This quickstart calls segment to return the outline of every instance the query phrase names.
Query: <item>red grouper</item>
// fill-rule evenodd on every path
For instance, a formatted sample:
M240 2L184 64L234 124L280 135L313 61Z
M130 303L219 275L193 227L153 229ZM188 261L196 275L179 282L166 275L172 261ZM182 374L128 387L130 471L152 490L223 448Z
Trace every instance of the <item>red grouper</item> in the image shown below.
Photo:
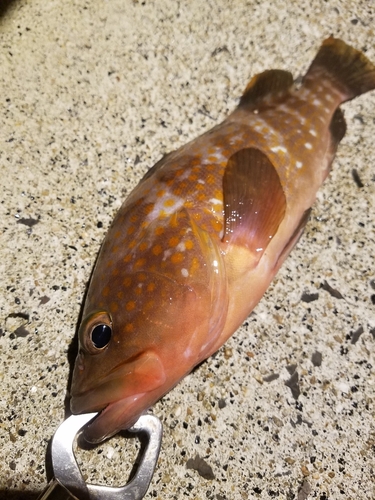
M79 332L79 351L75 364L71 392L71 411L76 414L97 411L101 412L87 429L85 436L89 441L98 442L133 424L141 414L172 388L199 363L219 349L247 317L261 298L283 262L300 237L319 188L328 174L338 145L347 130L340 104L375 88L375 67L361 52L330 36L322 45L300 85L295 85L291 73L281 70L268 70L252 78L237 107L222 123L186 145L167 155L149 170L119 210L103 242L89 285Z

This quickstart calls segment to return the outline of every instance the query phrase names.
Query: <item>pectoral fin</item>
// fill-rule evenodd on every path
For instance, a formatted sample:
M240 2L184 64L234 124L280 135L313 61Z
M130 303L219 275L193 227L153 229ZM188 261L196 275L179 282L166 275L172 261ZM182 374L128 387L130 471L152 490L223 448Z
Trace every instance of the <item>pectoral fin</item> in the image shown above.
M239 151L230 157L226 169L223 180L225 215L225 230L223 240L227 243L244 246L260 258L270 241L276 233L279 226L284 217L286 208L286 198L277 172L274 166L267 156L259 150L254 148L247 148Z

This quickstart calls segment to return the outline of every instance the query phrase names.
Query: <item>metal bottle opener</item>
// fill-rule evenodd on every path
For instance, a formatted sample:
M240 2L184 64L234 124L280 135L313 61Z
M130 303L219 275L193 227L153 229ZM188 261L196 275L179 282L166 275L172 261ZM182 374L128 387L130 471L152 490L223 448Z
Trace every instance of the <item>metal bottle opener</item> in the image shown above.
M43 493L39 496L38 500L141 500L146 493L154 472L160 450L162 435L162 426L160 420L152 415L142 415L129 431L138 434L147 434L147 444L136 473L130 482L121 487L114 487L86 484L76 461L73 451L73 443L76 436L79 432L97 413L80 415L72 415L60 425L53 436L51 450L54 478Z

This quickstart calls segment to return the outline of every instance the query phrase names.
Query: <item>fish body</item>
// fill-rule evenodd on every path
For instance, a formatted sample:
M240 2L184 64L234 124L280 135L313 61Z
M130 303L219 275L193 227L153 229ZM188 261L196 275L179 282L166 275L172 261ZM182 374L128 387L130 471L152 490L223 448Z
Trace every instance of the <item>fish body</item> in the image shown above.
M251 80L238 106L223 123L163 158L145 176L123 204L105 238L89 286L79 333L79 350L73 375L71 408L74 413L102 411L85 433L88 440L99 441L133 424L140 414L174 386L196 365L216 351L237 329L259 301L274 276L302 233L317 191L328 174L338 144L345 133L345 121L339 105L375 87L375 67L358 51L331 37L325 41L298 88L289 72L278 70L265 71Z

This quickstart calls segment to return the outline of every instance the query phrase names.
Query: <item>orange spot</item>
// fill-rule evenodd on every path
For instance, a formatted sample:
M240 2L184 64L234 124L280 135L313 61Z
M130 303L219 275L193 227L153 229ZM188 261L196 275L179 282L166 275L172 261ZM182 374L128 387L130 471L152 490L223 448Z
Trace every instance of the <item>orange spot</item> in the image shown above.
M211 154L215 153L215 148L211 147L208 149L208 154L213 155Z
M121 231L116 231L114 235L115 240L116 239L120 237L121 235Z
M128 247L130 249L134 248L136 246L136 242L137 241L133 240L129 242Z
M135 309L136 305L135 301L128 301L126 305L126 309L127 311L131 311Z
M102 295L105 297L107 297L109 295L109 291L110 291L108 286L105 286L102 291Z
M155 234L158 236L163 235L165 231L166 230L162 227L160 226L155 229Z
M158 190L156 194L156 196L160 198L164 196L165 194L165 190L161 189L162 190Z
M132 256L133 255L129 254L125 256L123 260L126 264L127 263L131 261L132 257Z
M179 241L179 238L175 236L174 236L169 239L169 245L170 247L174 247L178 245Z
M117 294L117 298L120 300L122 300L124 296L123 292L121 291L120 290Z
M144 258L140 258L135 262L135 266L138 267L140 267L144 265L146 263L146 259Z
M112 276L116 276L120 273L119 272L118 268L114 268L114 270L112 272Z
M147 277L148 276L144 273L139 273L138 276L138 280L141 281L145 281Z
M215 156L209 156L208 159L208 161L212 162L216 162L217 161L217 157Z
M110 305L110 308L111 312L117 312L119 307L117 303L116 302L112 302Z
M184 260L184 256L182 252L176 252L178 253L174 253L171 257L171 260L173 264L177 264L182 262Z
M162 204L166 207L172 207L175 203L176 202L172 199L169 199L167 200Z
M180 196L182 194L182 190L181 187L175 187L173 190L173 194L177 195L175 196Z
M147 287L147 291L149 292L153 292L155 289L156 288L155 283L152 283L152 282L148 284Z
M135 292L137 295L141 295L142 293L142 287L140 286L138 286L135 291Z
M125 331L128 333L130 333L134 331L134 327L133 323L127 323L125 327Z
M177 177L180 176L184 173L184 169L180 168L181 169L177 169L175 172L175 176Z
M134 223L137 222L138 218L139 218L138 215L134 214L132 216L131 214L130 221L130 222Z
M216 219L212 219L211 222L211 224L215 231L220 232L222 230L223 224L219 221Z
M227 161L223 161L218 164L222 167L226 167L228 162Z
M135 229L135 228L134 226L130 226L127 231L127 235L130 235L134 233Z
M199 262L197 258L195 256L192 260L192 263L190 269L190 274L192 274L196 273L199 268Z
M146 242L142 242L139 246L140 251L144 251L148 248L148 244Z
M207 197L205 193L198 193L197 196L197 200L200 201L205 201Z
M153 300L149 300L151 301L146 302L144 308L146 309L150 309L154 306L154 302Z
M155 245L152 249L153 254L157 256L158 255L162 252L162 248L161 245L157 244L158 245Z
M186 240L185 244L185 248L188 250L190 250L194 247L194 243L190 240Z
M125 287L129 287L131 285L132 281L133 280L129 277L126 277L123 282L123 283Z
M198 178L199 177L195 174L190 174L188 178L190 182L191 181L196 181Z
M178 224L178 214L176 213L174 213L171 218L169 224L171 228L177 228Z
M154 207L154 204L152 203L148 203L150 204L145 205L143 210L145 215L147 215L151 213Z
M208 174L207 177L206 182L209 184L214 184L215 182L215 176L212 174Z

